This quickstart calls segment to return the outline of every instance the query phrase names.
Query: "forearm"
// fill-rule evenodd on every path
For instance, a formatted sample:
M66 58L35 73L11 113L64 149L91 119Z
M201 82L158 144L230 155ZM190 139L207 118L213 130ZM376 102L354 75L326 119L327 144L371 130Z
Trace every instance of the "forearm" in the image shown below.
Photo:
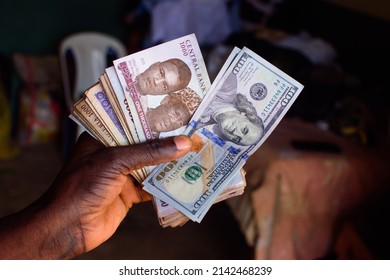
M83 240L81 231L78 227L67 215L66 210L62 213L54 207L41 207L32 205L24 210L4 218L0 219L0 259L69 259L84 252Z

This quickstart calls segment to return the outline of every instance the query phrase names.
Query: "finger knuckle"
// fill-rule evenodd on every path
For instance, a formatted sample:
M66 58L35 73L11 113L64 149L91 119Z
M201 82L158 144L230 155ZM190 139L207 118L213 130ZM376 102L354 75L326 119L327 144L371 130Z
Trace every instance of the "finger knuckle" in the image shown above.
M147 158L154 159L158 158L162 155L163 151L163 145L158 141L151 141L145 143L146 149L145 149L147 154L145 155L149 157Z

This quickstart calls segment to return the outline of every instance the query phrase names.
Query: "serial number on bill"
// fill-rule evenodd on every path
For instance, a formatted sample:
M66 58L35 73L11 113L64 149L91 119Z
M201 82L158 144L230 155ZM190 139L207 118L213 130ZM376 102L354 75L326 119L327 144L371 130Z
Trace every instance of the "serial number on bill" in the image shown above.
M272 271L272 267L213 267L212 270L212 275L258 275L256 276L263 275L270 275Z

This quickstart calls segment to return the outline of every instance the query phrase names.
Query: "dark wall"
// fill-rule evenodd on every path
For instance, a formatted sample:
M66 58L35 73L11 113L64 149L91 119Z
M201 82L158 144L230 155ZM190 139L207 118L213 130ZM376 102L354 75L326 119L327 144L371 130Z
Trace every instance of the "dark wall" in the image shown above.
M116 37L121 40L125 39L126 33L123 18L127 10L127 0L70 0L64 1L42 0L2 0L0 3L0 54L7 55L14 52L23 52L31 54L38 54L57 53L60 41L66 36L72 33L80 31L99 31L107 33Z
M380 18L375 17L336 5L320 0L286 0L283 4L279 6L274 16L269 23L272 27L276 27L294 34L304 30L308 32L313 36L323 38L334 45L338 53L339 62L344 66L346 70L352 73L369 78L371 82L376 82L379 76L382 79L387 79L387 71L379 70L388 68L390 61L389 56L390 43L386 38L390 31L390 22Z

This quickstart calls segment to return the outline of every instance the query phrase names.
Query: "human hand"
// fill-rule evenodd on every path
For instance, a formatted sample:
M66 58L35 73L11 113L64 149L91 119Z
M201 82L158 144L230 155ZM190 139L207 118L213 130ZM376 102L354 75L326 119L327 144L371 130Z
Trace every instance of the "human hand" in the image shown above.
M8 229L8 234L0 232L0 237L8 238L12 241L10 235L25 239L27 234L30 242L27 246L34 247L28 249L28 253L22 252L18 255L14 250L10 250L14 255L10 258L42 258L46 259L61 258L69 259L93 249L111 237L132 206L137 203L151 199L150 195L146 193L130 174L134 170L150 165L154 165L175 159L187 153L192 147L192 141L186 136L155 140L145 143L120 147L106 147L85 132L80 137L70 158L59 173L51 187L43 197L29 207L27 211L22 211L24 215L15 218L22 220L19 227ZM20 229L27 224L31 225L29 229Z

